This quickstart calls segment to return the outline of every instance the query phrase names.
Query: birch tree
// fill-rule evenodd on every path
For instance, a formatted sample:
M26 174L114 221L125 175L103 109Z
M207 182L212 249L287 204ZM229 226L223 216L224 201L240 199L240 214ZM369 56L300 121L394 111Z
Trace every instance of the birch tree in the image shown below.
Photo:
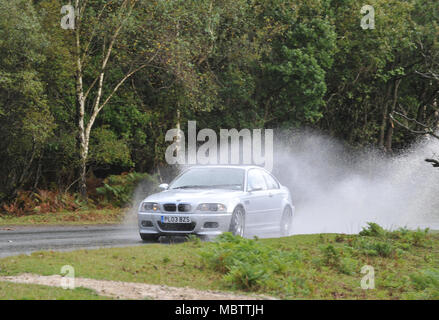
M145 13L149 14L148 8L143 7L139 0L116 0L110 1L88 0L74 0L75 9L74 50L76 77L76 105L80 167L78 182L80 195L86 199L86 174L89 151L90 134L99 114L110 102L121 86L136 73L152 64L160 49L160 45L156 45L143 38L147 32L143 32L150 21L145 18L142 22L139 18L139 13L145 17ZM140 5L138 11L134 10ZM111 73L111 80L108 79Z

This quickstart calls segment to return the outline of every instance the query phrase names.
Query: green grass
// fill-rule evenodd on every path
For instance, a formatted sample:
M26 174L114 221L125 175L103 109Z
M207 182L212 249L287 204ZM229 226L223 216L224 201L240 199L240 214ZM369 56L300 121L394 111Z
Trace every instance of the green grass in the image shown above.
M246 240L225 235L215 242L207 243L192 239L186 243L166 245L155 244L136 247L116 248L67 252L38 252L28 256L24 255L0 259L0 275L14 275L24 273L34 273L44 275L59 274L62 266L67 264L73 266L78 277L158 284L181 287L186 286L201 289L226 290L267 294L286 299L438 299L438 287L439 275L436 270L439 263L439 234L416 231L402 230L361 236L328 234L312 235L300 235L276 239ZM363 275L360 271L363 265L373 266L375 270L375 289L367 290L361 289L360 284Z
M31 225L81 225L104 224L113 224L120 223L124 217L124 209L101 209L99 210L90 210L66 211L51 213L47 213L19 216L0 214L0 226L11 226L18 225L22 226Z
M95 291L85 288L76 288L72 290L65 290L61 288L57 288L40 285L18 284L0 281L0 300L97 300L110 299L110 298L98 295Z

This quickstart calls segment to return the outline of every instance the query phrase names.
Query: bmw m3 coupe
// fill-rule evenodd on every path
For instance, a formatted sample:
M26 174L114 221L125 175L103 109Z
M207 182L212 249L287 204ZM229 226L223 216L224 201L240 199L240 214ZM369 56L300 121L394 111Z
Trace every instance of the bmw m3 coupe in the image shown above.
M163 191L149 196L141 202L138 212L138 221L140 236L145 241L157 240L161 236L171 236L193 234L201 236L216 236L226 231L244 237L251 229L251 233L276 231L285 236L289 234L295 209L292 202L289 190L280 184L276 178L269 172L259 166L194 166L185 170L169 184L159 185Z

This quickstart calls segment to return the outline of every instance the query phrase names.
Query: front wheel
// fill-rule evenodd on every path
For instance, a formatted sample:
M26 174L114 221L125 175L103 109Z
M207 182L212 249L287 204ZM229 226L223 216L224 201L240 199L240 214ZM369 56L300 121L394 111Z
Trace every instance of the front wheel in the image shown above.
M233 213L231 222L229 230L233 235L238 236L244 237L245 227L245 213L243 208L241 207L236 207Z
M290 234L292 223L292 218L293 218L292 214L292 210L290 207L286 207L284 210L281 220L280 228L280 232L281 236L287 236Z
M143 241L154 242L158 241L158 240L160 236L159 236L155 234L140 234L140 236Z

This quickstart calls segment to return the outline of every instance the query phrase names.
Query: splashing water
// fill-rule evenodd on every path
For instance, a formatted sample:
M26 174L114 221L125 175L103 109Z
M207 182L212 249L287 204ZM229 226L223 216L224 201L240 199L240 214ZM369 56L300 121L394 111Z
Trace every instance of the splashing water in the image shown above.
M423 160L439 153L439 140L425 138L404 153L394 157L387 157L374 150L355 152L349 151L336 141L318 134L307 132L284 135L277 146L274 157L275 161L274 174L290 189L296 209L292 230L292 234L319 233L325 232L356 233L368 222L375 222L390 230L400 227L439 229L439 169L433 167Z

